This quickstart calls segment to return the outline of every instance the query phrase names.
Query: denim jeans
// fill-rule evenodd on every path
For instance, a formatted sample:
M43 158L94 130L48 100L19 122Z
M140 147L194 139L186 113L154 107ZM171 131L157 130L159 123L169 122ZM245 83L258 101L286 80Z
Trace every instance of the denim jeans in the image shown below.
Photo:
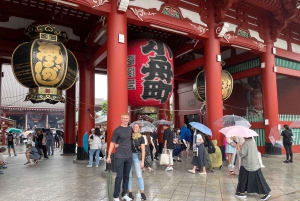
M128 158L115 158L115 164L116 174L114 192L113 197L116 198L118 198L119 197L121 184L122 179L123 179L123 183L122 188L123 188L122 192L122 196L123 196L127 193L128 189L129 175L132 163L132 157Z
M53 141L51 140L47 140L46 143L47 147L48 155L50 155L50 147L53 155L54 152L53 145Z
M136 175L138 182L139 190L144 190L144 182L142 174L142 170L140 166L141 161L139 160L138 155L137 153L133 153L132 161L132 165L129 176L129 180L128 189L131 190L132 190L132 167L134 167Z
M100 163L99 159L100 149L90 149L89 156L89 165L92 165L93 161L93 156L96 151L96 161L95 165L99 165L99 161Z

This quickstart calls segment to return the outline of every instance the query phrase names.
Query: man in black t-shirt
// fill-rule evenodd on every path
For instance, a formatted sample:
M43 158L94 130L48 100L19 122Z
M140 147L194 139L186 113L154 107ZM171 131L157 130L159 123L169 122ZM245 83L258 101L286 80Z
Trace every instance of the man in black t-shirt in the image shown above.
M115 158L115 167L117 175L116 176L115 181L115 185L113 197L114 197L114 201L119 201L119 197L121 184L123 178L123 183L122 188L123 186L122 195L122 200L129 201L133 200L132 199L128 197L127 193L128 189L129 175L132 163L132 153L131 144L132 128L128 126L129 118L129 113L125 113L120 116L122 117L121 118L122 124L114 130L110 144L108 152L107 160L106 161L107 163L111 163L111 154L114 147L116 147Z
M10 149L11 147L14 153L14 156L17 156L15 152L14 143L13 139L14 141L14 137L12 133L13 132L9 132L7 135L8 148L7 146L8 150L9 156L11 156L10 151Z

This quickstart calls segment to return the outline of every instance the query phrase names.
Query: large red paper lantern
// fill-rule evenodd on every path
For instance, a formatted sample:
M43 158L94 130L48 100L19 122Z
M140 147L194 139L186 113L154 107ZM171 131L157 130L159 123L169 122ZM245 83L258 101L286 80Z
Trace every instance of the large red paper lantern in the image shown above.
M131 41L128 45L128 56L127 60L128 70L128 95L129 99L128 102L131 107L153 106L156 107L165 104L169 99L172 94L174 82L174 73L173 56L170 48L165 44L160 41L152 39L138 39L140 40Z

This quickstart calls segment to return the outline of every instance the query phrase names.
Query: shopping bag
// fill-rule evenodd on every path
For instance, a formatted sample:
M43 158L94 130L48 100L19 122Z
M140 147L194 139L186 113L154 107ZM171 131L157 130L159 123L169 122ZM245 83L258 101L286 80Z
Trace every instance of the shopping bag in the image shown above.
M168 165L169 163L169 155L166 150L165 148L160 156L160 165Z

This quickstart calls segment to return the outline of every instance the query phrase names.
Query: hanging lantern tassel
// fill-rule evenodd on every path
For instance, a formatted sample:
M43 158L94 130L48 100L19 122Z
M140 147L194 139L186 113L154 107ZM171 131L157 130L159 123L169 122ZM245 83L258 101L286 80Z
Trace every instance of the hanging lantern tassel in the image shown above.
M200 113L201 115L205 115L206 113L206 101L204 101L203 100L202 105L200 109Z

